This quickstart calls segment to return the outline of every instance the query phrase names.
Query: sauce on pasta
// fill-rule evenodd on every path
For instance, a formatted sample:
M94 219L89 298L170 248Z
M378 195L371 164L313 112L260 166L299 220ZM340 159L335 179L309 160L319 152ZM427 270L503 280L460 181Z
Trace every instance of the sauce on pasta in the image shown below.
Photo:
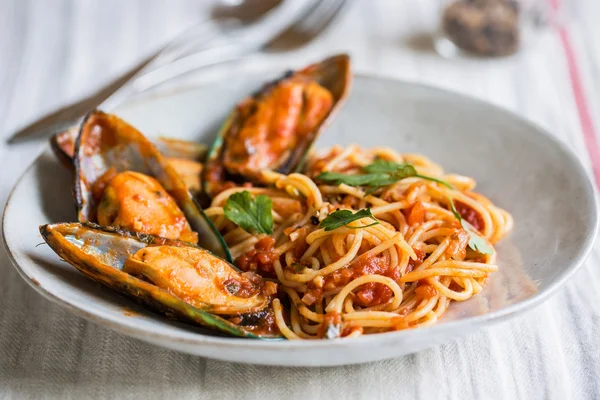
M214 197L206 213L223 235L238 267L278 282L278 295L272 302L272 322L287 339L313 339L354 336L431 325L440 320L452 302L467 300L481 291L491 273L498 269L493 245L512 229L512 216L473 190L476 184L473 178L445 173L442 168L423 156L412 154L399 154L388 148L363 149L357 146L341 147L337 146L323 153L311 155L303 174L296 173L285 175L265 170L261 177L268 187L235 186L227 188ZM265 195L272 201L273 233L269 235L248 233L225 217L224 206L230 195L246 190L254 196ZM322 182L317 176L326 171L348 174L357 173L376 160L386 160L400 164L409 162L416 170L417 174L374 189ZM321 222L339 209L354 212L368 208L376 220L362 218L330 230L323 228ZM471 242L474 234L493 251L484 254ZM463 222L452 211L451 201Z

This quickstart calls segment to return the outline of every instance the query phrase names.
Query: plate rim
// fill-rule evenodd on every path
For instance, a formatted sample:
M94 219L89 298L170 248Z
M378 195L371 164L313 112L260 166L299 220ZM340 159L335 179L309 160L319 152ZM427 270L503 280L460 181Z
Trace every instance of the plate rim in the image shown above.
M363 335L352 339L316 340L295 341L291 340L250 340L233 337L221 337L177 329L172 332L147 331L95 313L72 304L43 287L25 272L17 260L8 242L6 220L7 211L12 207L13 195L26 175L49 150L47 144L23 172L12 187L4 207L1 224L2 240L9 259L23 280L39 294L66 309L72 314L126 335L160 344L165 341L204 346L209 345L242 348L270 349L278 351L292 348L297 349L305 347L327 348L338 347L344 348L365 345L371 342L399 341L408 336L428 333L432 334L448 332L462 325L477 326L487 323L497 323L527 311L544 302L566 283L583 264L590 253L597 237L600 221L598 215L598 196L590 176L573 150L562 141L537 123L501 105L495 104L471 95L434 85L387 76L380 74L359 72L352 75L360 79L392 81L414 87L458 97L465 101L499 112L527 126L539 136L549 140L561 150L574 165L584 182L584 195L591 203L592 228L568 268L564 268L548 286L538 291L531 297L491 312L415 329L386 332L373 335ZM123 105L129 106L182 92L195 90L219 79L194 84L187 84L134 99ZM260 74L260 71L250 71L250 74ZM270 71L268 67L262 73Z

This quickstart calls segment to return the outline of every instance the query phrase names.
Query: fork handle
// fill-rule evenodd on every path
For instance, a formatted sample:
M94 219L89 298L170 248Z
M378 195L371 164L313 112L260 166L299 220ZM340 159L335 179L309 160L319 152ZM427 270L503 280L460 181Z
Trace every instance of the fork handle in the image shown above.
M216 24L210 20L185 31L168 44L125 74L95 93L85 98L48 115L13 134L6 142L11 143L43 136L67 129L77 124L86 113L98 107L109 110L118 105L129 96L152 88L184 73L206 66L238 58L263 47L288 27L304 12L313 5L314 0L296 0L284 2L261 19L261 23L247 26L232 26L226 21ZM214 47L206 47L212 43Z
M220 34L227 33L234 35L226 35L221 41L217 40L212 47L206 45L218 37L219 33L214 32L199 36L193 41L197 43L199 38L207 42L201 50L193 50L191 54L185 55L193 45L185 42L185 35L180 35L173 41L142 61L134 67L105 86L88 96L75 102L65 106L18 130L6 142L10 144L46 137L52 134L66 130L78 124L89 111L100 107L107 112L113 109L132 95L142 93L183 74L206 66L213 65L239 58L261 48L266 40L245 41L235 40L239 35L243 35L247 28L237 28L222 24Z
M46 115L37 121L22 128L16 132L8 139L7 143L14 143L26 139L34 139L45 135L42 134L59 132L70 128L76 124L87 112L96 108L100 105L114 93L134 77L153 57L145 59L133 68L90 95L74 102Z
M21 141L39 138L68 129L77 124L89 111L99 107L110 109L115 107L129 96L144 89L135 84L136 80L151 72L165 67L189 50L190 43L185 41L194 33L198 36L192 43L196 43L200 39L210 42L219 34L215 29L211 32L208 28L209 24L205 23L198 26L188 29L173 40L109 83L91 94L44 116L40 119L20 129L11 136L6 142L10 144ZM154 81L147 89L161 82ZM220 59L214 58L210 62L218 63ZM200 36L198 30L206 30Z

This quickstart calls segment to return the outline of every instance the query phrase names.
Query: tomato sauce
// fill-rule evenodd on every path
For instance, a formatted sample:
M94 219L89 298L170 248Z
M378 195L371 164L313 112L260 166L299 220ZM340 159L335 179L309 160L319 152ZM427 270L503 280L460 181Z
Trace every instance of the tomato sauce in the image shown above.
M472 208L466 204L458 200L454 200L454 204L457 211L461 216L464 219L472 225L476 229L481 232L484 227L484 223L483 219L479 213Z
M255 244L254 248L238 257L235 261L236 266L243 271L253 271L258 273L262 276L267 277L276 278L276 276L273 265L275 261L279 258L279 255L274 252L275 239L269 236L262 238Z
M412 271L423 262L426 254L425 252L419 249L412 249L414 250L417 257L416 259L409 258L409 260L406 272L407 273Z
M352 265L340 269L325 277L323 285L319 287L312 281L307 284L307 292L302 300L306 303L305 298L311 305L317 299L321 298L324 292L332 291L347 284L360 276L376 274L389 277L394 280L400 279L400 272L398 268L390 268L385 259L385 258L370 255L359 257ZM356 290L357 303L362 306L367 307L373 306L385 303L392 298L393 292L385 285L373 282L362 285Z
M238 297L245 298L249 298L256 294L260 290L255 284L248 280L241 280L234 278L229 278L223 282L223 287L231 294Z
M281 334L276 323L273 309L269 308L268 309L255 313L241 315L230 318L229 321L237 325L245 327L244 329L258 336L275 336Z
M355 332L358 332L359 334L363 334L364 329L360 326L356 326L350 325L344 328L341 333L341 337L345 337Z
M422 202L418 201L420 202L415 203L412 207L405 212L405 216L408 224L410 226L417 224L421 224L425 221L425 217L426 209Z
M361 286L356 294L359 304L366 307L374 306L388 302L392 298L393 294L392 290L388 286L378 283L368 283ZM365 258L361 257L354 266L356 277L369 274L377 274L387 276L396 281L400 276L400 271L396 268L389 268L383 257L369 257Z
M423 299L428 299L433 297L437 295L438 293L437 289L427 283L423 284L419 284L415 290L415 293L418 298Z
M446 252L450 257L464 259L466 256L466 250L470 237L468 233L464 230L460 229L455 232L450 238L451 240L446 250Z

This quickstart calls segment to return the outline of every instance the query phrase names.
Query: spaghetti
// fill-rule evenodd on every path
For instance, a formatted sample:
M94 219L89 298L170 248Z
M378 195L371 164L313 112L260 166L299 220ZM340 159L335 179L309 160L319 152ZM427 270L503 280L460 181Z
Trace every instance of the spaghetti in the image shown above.
M235 186L216 195L206 212L223 235L238 266L245 271L252 271L279 283L279 296L272 303L275 323L282 334L289 339L313 339L354 336L431 325L440 319L452 301L464 301L481 292L490 274L497 270L495 250L491 247L511 229L513 222L509 213L497 207L482 195L474 192L475 182L472 178L444 173L441 167L421 155L397 153L389 148L362 149L357 146L342 147L336 146L321 154L310 156L304 172L286 175L264 170L262 177L269 187ZM272 200L273 231L271 235L249 233L226 218L224 207L230 195L243 191L267 196ZM358 174L376 159L412 165L418 174L373 188L323 182L317 177L325 171L349 175ZM368 208L378 223L366 217L329 230L322 227L324 219L338 210L358 211ZM492 249L486 255L471 246L468 226Z

